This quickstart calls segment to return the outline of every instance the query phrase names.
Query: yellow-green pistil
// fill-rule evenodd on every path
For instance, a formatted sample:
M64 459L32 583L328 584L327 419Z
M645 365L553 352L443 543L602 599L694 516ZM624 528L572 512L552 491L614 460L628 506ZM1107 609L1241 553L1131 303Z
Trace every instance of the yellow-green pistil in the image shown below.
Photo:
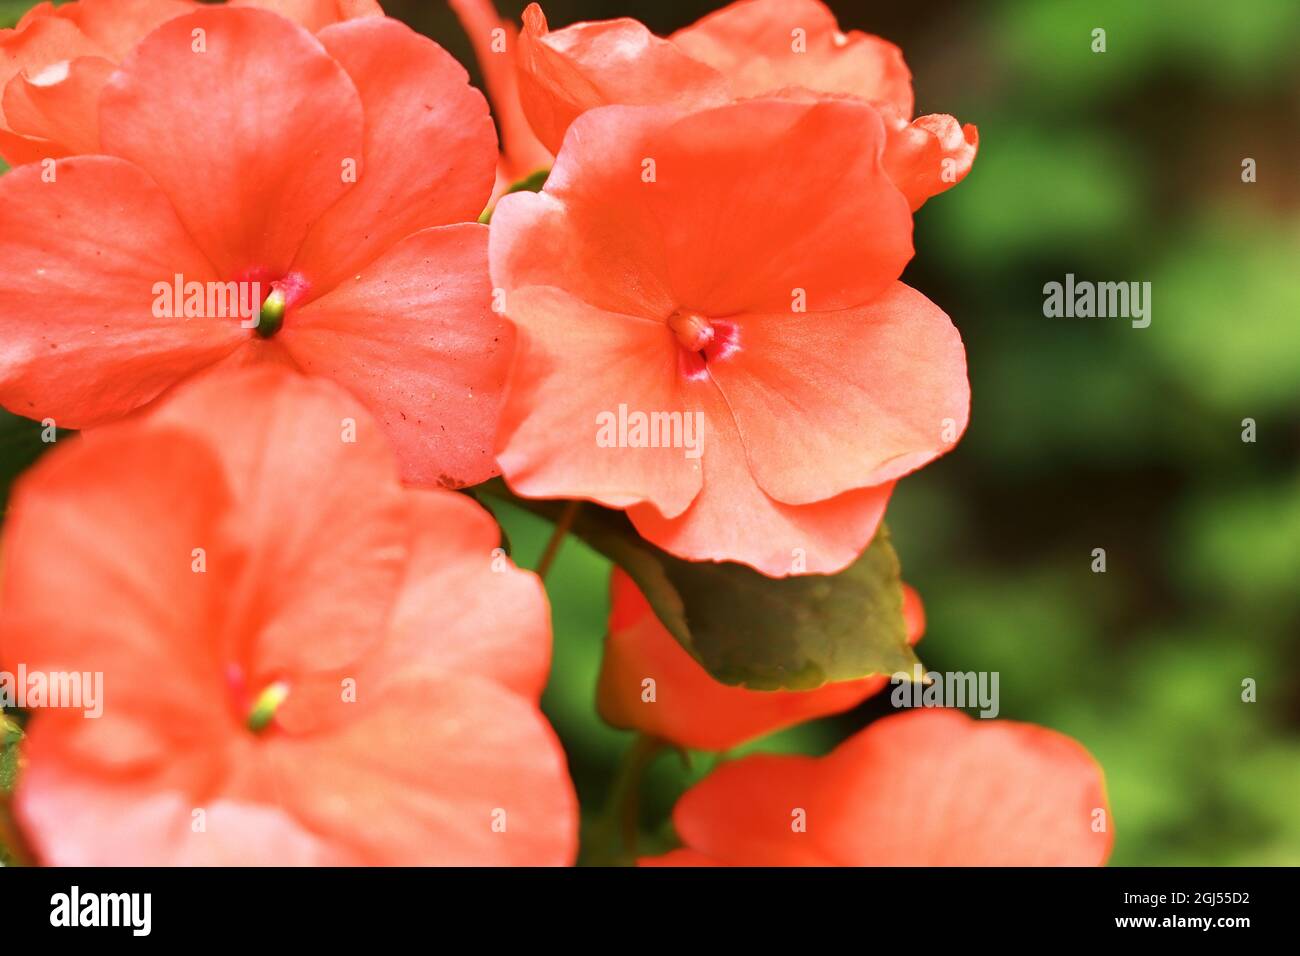
M277 681L266 687L258 696L249 714L247 724L254 733L261 733L272 721L278 708L288 696L289 688L285 682Z
M262 305L256 331L258 335L264 338L268 338L277 332L282 324L286 306L285 294L280 289L274 289L266 299Z

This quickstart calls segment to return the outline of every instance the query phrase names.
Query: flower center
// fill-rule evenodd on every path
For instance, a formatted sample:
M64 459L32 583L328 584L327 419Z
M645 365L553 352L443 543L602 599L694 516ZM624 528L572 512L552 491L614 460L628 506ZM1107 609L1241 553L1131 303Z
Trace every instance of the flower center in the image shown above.
M683 348L689 352L700 352L714 339L714 330L708 319L695 313L678 310L669 317L668 324Z
M285 294L281 289L274 288L262 304L256 331L260 337L268 338L276 333L282 325L287 302Z
M301 273L291 272L269 282L265 270L257 269L250 271L246 278L257 283L256 288L270 288L269 294L262 300L254 331L260 338L270 338L280 330L288 312L305 299L309 291L309 282Z
M264 688L254 702L247 719L247 726L255 733L261 733L271 724L278 708L288 696L289 690L288 684L283 681L276 681Z
M678 356L680 373L688 380L701 380L708 377L707 367L710 362L725 360L739 350L739 327L734 319L720 318L711 318L683 309L678 309L668 317L667 324L679 346Z

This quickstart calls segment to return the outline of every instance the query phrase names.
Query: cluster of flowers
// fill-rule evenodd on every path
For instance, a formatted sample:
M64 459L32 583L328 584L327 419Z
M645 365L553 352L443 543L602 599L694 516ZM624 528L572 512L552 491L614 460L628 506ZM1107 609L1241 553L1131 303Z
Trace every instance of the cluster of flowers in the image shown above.
M105 673L104 717L45 710L29 722L14 807L36 859L49 863L571 864L577 853L577 806L561 746L537 705L550 664L549 610L540 581L504 558L495 521L459 489L501 474L521 496L584 499L625 511L642 536L683 559L739 561L771 577L843 570L875 536L894 482L955 445L970 407L963 346L948 316L897 278L912 254L912 212L970 170L977 134L948 116L914 117L910 75L896 46L839 28L819 0L741 0L664 40L629 19L550 29L535 3L517 33L484 2L455 2L477 47L503 135L455 59L366 0L83 0L35 8L0 39L0 153L14 168L0 179L0 405L82 433L20 479L5 529L0 664ZM725 764L682 798L674 819L685 846L655 863L1101 863L1111 844L1099 771L1080 746L1047 730L929 711L882 719L826 757L752 757ZM851 707L882 687L881 676L806 692L759 692L719 685L669 636L630 581L617 571L599 705L605 719L686 746L720 751L778 727ZM698 457L655 443L609 449L594 441L594 422L619 406L703 415L708 434ZM254 328L229 316L159 319L156 286L251 284L265 291ZM506 192L513 179L550 168L543 192ZM913 642L922 632L920 601L909 590L905 609ZM658 703L639 703L644 674L658 674Z

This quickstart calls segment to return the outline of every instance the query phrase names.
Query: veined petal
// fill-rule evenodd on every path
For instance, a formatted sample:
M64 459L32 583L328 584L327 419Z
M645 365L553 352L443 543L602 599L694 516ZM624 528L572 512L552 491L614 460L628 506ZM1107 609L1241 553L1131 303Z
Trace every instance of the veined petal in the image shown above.
M131 160L148 172L170 198L187 230L225 279L281 278L288 270L311 224L350 189L349 170L363 176L363 116L360 95L344 70L306 30L275 14L250 8L211 7L169 21L145 38L107 83L101 98L100 129L104 151Z
M355 394L379 420L395 448L404 480L415 484L459 487L480 482L497 473L493 444L513 337L513 327L491 308L492 296L486 265L487 227L472 223L423 230L399 242L356 275L290 315L278 338L297 364L310 373L328 376Z
M688 425L697 432L697 392L714 389L711 384L687 382L680 375L677 343L665 324L596 309L555 288L531 287L508 292L506 311L520 331L498 438L498 461L512 489L529 497L581 497L617 508L645 500L665 514L679 515L701 490L701 461L685 447ZM703 438L706 455L712 438L705 419ZM672 442L674 415L681 442ZM662 441L663 422L667 422L669 441Z
M519 94L523 109L540 140L553 153L558 153L569 125L584 111L604 105L661 105L688 108L724 102L728 97L727 84L715 70L691 58L669 42L653 35L641 22L628 18L579 23L551 33L541 8L533 2L523 11L523 30L519 37Z
M947 316L916 290L896 282L883 295L863 305L838 312L744 316L739 321L742 346L726 360L710 364L711 375L728 399L753 473L759 485L774 498L790 504L812 504L855 489L888 483L926 464L955 445L967 425L970 397L964 349L959 335Z
M672 34L669 40L690 56L713 67L728 79L734 97L758 96L797 86L814 92L849 95L865 100L907 120L914 109L911 76L898 47L881 38L858 31L840 32L833 13L819 0L739 0Z
M677 830L689 847L732 865L981 866L1096 866L1105 862L1113 837L1100 769L1082 746L1065 736L1034 725L970 718L958 711L928 709L880 719L823 758L758 756L724 764L680 800L673 814ZM806 813L805 829L790 826L795 809Z
M295 260L295 270L304 274L317 294L324 294L365 267L405 237L424 228L475 221L489 199L497 158L495 133L484 96L468 85L466 72L453 57L432 41L393 19L368 16L325 28L318 36L328 52L342 65L357 87L365 114L365 163L355 184L312 228Z
M228 355L249 337L236 317L184 318L184 303L174 302L175 279L207 284L217 277L211 265L190 238L166 197L144 171L120 159L95 156L57 160L49 182L41 165L21 166L0 179L0 334L0 401L13 412L35 418L53 418L61 428L87 428L115 419L148 402L180 380Z
M715 386L696 392L706 423L703 456L703 487L688 509L675 517L665 515L649 503L628 508L628 516L642 536L668 551L687 560L739 561L773 578L798 573L836 573L854 561L869 544L882 519L893 483L850 491L823 501L802 505L787 505L766 494L753 477L730 407Z

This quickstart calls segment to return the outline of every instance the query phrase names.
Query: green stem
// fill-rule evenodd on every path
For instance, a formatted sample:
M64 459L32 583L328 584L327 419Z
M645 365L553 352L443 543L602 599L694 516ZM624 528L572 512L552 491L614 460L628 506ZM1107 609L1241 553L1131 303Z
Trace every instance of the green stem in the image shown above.
M556 523L536 568L535 573L544 580L559 551L564 540L573 524L581 504L580 500L572 500L567 502Z
M661 739L639 734L626 753L614 782L610 800L608 824L611 835L616 830L620 836L623 858L629 862L635 861L639 834L639 796L645 772L666 745Z

